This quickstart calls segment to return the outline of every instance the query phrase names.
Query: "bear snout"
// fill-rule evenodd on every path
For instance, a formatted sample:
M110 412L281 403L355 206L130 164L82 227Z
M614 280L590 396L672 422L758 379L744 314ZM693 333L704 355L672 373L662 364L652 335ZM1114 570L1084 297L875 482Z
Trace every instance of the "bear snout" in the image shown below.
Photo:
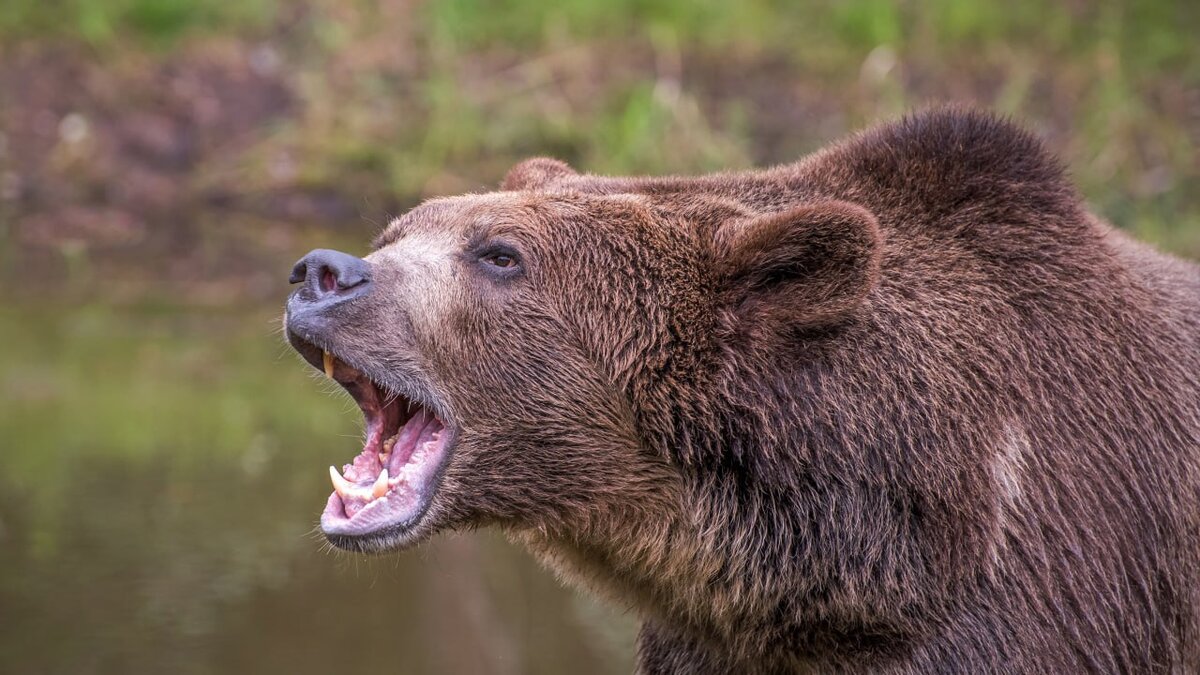
M364 296L372 286L372 264L364 259L343 252L327 249L316 249L304 256L294 265L289 280L291 284L301 284L289 297L287 303L287 324L289 329L304 335L311 333L319 326L327 325L332 310L346 302Z
M352 255L331 249L315 249L303 257L294 265L288 282L292 284L303 284L292 295L289 305L302 303L314 306L327 305L360 295L367 290L371 281L372 263Z

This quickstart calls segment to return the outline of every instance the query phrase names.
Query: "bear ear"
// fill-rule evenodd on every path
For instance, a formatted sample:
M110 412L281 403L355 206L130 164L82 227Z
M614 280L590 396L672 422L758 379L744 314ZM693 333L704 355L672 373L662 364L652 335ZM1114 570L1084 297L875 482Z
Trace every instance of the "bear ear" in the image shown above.
M823 201L777 213L723 223L714 234L715 257L728 307L738 325L733 328L738 331L821 327L842 321L859 306L878 281L880 261L880 235L876 218L863 207L841 201Z
M507 173L500 186L502 190L508 191L525 190L533 190L545 188L562 178L579 175L570 166L559 160L543 157L538 157L525 160L517 164Z

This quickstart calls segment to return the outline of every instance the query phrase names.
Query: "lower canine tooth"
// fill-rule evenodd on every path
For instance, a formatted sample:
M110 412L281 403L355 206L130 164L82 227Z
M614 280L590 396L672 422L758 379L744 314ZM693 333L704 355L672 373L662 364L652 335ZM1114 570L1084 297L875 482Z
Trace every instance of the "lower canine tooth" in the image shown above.
M334 356L327 351L323 351L323 365L325 374L331 379L333 378L335 361Z
M355 490L356 486L347 480L337 471L335 467L330 466L330 476L334 487L338 494L344 497L351 493Z
M389 478L387 469L385 467L378 477L372 488L372 495L374 499L378 499L386 494L388 490L388 480Z

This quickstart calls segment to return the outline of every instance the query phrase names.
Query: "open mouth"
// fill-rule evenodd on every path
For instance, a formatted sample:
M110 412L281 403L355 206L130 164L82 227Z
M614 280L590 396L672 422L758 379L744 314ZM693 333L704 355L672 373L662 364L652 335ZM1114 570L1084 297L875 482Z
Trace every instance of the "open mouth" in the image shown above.
M403 535L420 521L432 498L440 469L446 458L451 434L445 423L431 407L384 388L365 374L326 351L306 345L301 351L311 363L319 352L324 373L344 387L362 410L366 424L366 438L363 449L354 459L339 470L332 465L329 470L334 489L321 516L321 529L336 544L340 543L359 548L351 539Z

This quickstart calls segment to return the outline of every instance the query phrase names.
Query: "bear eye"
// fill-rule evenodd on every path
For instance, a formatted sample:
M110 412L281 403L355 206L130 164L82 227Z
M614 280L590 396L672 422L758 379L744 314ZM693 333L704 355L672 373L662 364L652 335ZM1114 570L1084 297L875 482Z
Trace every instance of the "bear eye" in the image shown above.
M519 265L519 260L517 256L513 251L503 250L492 250L485 253L480 256L480 260L486 264L497 268L509 270L515 268Z

